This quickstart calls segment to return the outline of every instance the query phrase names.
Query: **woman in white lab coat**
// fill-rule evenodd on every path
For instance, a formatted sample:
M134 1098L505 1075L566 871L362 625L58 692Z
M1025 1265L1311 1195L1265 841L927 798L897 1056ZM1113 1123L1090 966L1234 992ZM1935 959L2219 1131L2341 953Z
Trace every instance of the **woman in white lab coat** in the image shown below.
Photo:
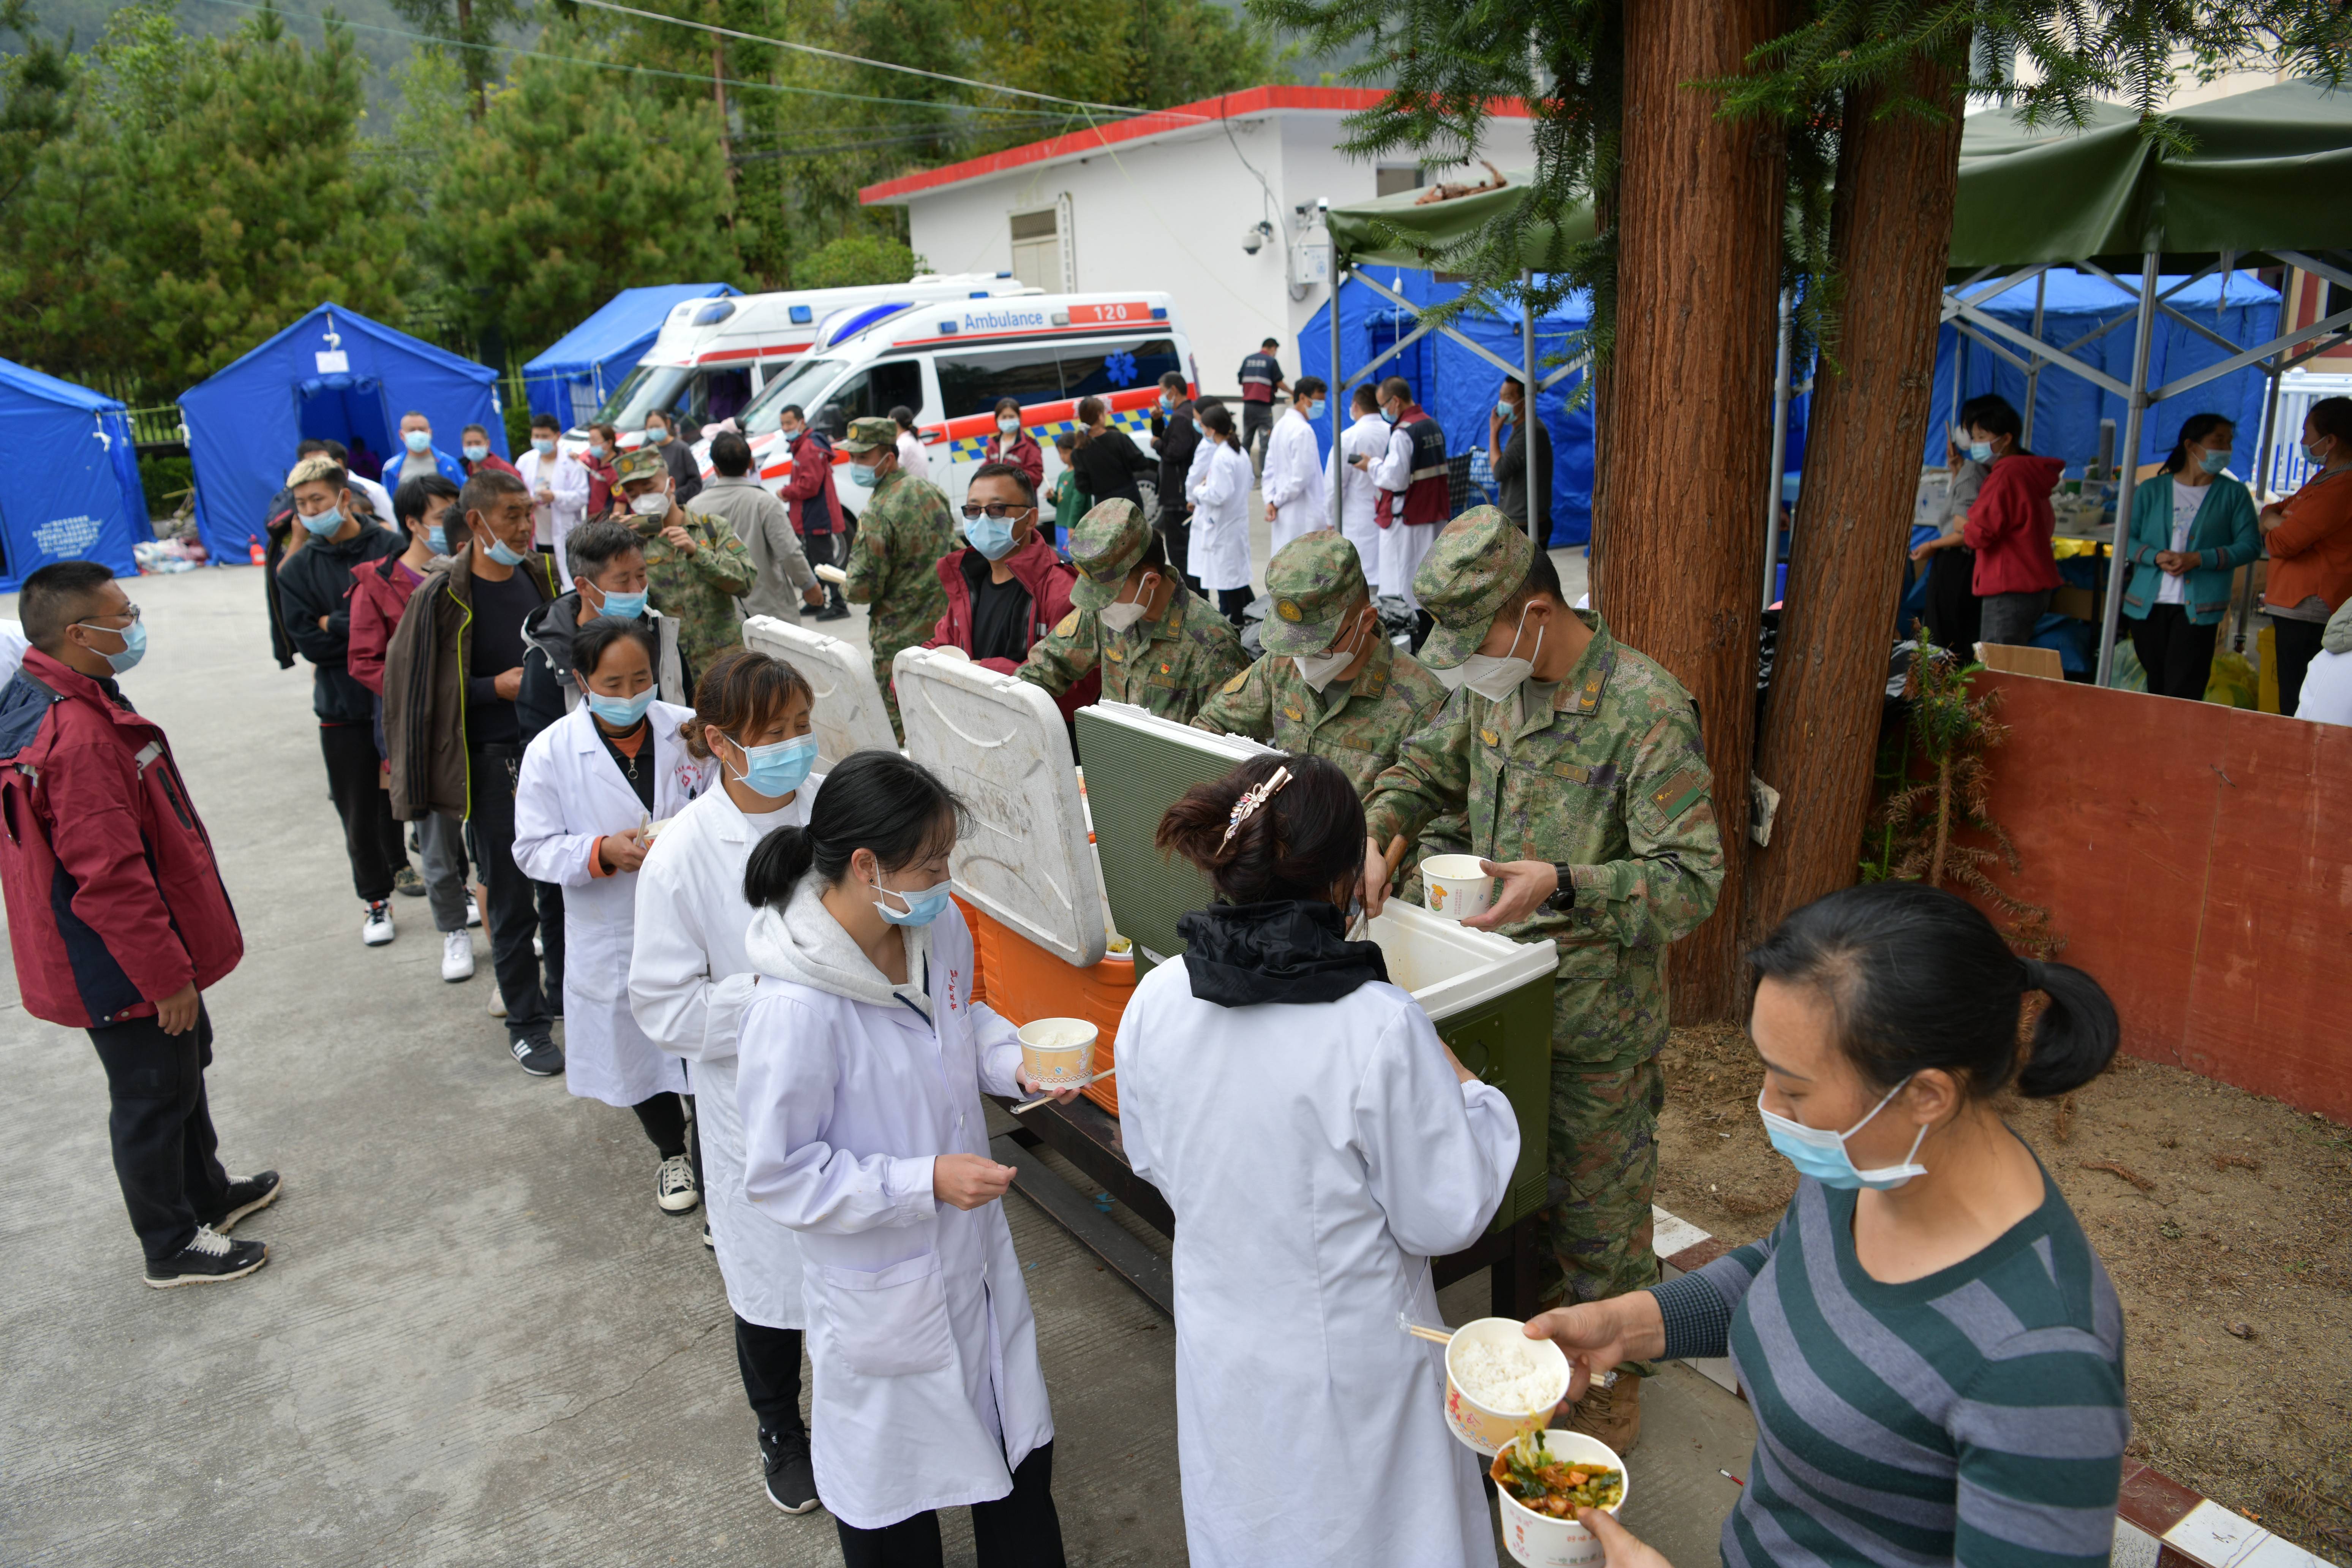
M659 1049L632 1016L627 992L637 873L646 851L648 824L673 816L707 787L710 766L684 750L677 731L689 710L656 700L653 637L641 623L596 616L577 631L572 647L585 700L533 739L524 754L516 785L514 859L527 877L564 889L566 1080L572 1094L634 1110L659 1154L656 1201L666 1213L688 1213L699 1203L682 1096L688 1087L679 1060Z
M1520 1147L1509 1101L1459 1066L1412 995L1388 981L1381 948L1344 938L1360 860L1361 807L1343 772L1319 757L1253 758L1217 784L1193 788L1163 818L1158 842L1202 867L1221 901L1180 921L1187 950L1139 984L1118 1032L1121 1134L1132 1168L1163 1192L1173 1211L1179 1462L1192 1568L1387 1564L1449 1568L1496 1561L1477 1458L1447 1430L1442 1348L1402 1333L1397 1319L1439 1322L1429 1259L1469 1246L1498 1209Z
M891 751L856 752L834 769L805 827L773 831L752 854L744 895L758 907L747 947L761 975L741 1021L738 1089L746 1142L745 1186L753 1205L801 1234L813 1375L812 1440L817 1485L836 1522L847 1568L934 1568L942 1560L936 1509L970 1505L980 1568L1062 1568L1062 1540L1050 1492L1053 1429L1030 1307L1000 1199L1015 1173L990 1158L981 1094L1022 1091L1015 1027L971 998L972 940L950 896L949 862L961 804L928 770Z
M1239 628L1250 598L1250 528L1247 505L1255 479L1249 458L1241 448L1230 412L1220 405L1202 409L1198 416L1203 437L1186 479L1186 492L1194 504L1190 560L1192 574L1214 597L1219 610Z
M749 1205L742 1185L743 1139L736 1096L737 1028L754 978L743 937L754 912L742 895L743 870L759 838L776 826L804 824L823 775L810 773L816 756L810 684L791 664L749 648L723 653L702 676L683 739L689 751L715 764L717 782L661 832L638 874L636 938L627 987L635 1019L662 1049L684 1059L696 1096L708 1227L733 1312L739 1367L757 1424L765 1491L772 1504L789 1513L807 1512L818 1500L801 1409L803 1306L799 1245L794 1234Z

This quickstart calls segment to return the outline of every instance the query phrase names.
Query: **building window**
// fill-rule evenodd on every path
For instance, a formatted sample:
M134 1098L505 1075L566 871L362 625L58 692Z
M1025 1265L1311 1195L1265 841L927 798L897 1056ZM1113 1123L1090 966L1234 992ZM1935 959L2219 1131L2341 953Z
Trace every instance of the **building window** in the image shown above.
M1062 291L1063 282L1062 238L1056 208L1012 215L1011 218L1012 272L1020 282L1052 292Z
M1382 166L1376 169L1376 196L1386 196L1419 188L1423 183L1423 172L1418 166Z

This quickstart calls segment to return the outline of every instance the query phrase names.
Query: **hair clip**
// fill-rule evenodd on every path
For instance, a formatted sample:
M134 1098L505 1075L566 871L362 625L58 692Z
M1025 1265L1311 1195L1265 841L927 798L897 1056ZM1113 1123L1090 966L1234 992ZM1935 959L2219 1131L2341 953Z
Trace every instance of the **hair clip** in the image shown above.
M1229 844L1240 827L1260 810L1270 797L1292 780L1287 767L1277 767L1276 772L1258 785L1245 792L1237 799L1229 815L1229 823L1219 847L1221 852Z

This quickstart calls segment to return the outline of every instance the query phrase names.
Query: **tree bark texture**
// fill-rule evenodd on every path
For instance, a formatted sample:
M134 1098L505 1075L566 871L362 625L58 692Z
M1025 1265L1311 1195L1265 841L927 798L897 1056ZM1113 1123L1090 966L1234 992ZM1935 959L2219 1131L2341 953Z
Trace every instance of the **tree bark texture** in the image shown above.
M1618 191L1618 332L1608 393L1607 531L1598 603L1618 637L1666 667L1696 698L1706 744L1726 864L1717 912L1677 945L1672 962L1672 1012L1678 1022L1729 1017L1743 994L1736 947L1742 905L1760 582L1785 177L1784 139L1761 121L1719 120L1716 98L1685 84L1739 73L1751 48L1784 29L1780 0L1644 0L1626 7L1622 174Z
M1751 856L1745 930L1758 941L1795 908L1853 882L1869 814L1888 651L1902 581L1930 403L1941 290L1949 250L1963 106L1953 70L1923 58L1915 62L1908 91L1947 110L1941 124L1909 112L1872 120L1885 90L1849 93L1843 118L1831 238L1833 265L1843 284L1833 368L1826 356L1815 381L1800 513L1793 538L1784 616L1757 751L1757 773L1782 793L1769 847Z

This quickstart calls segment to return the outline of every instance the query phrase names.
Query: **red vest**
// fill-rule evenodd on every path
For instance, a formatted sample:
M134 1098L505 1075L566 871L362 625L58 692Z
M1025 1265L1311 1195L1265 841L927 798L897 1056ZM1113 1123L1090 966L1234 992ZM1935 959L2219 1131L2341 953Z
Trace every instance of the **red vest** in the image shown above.
M1409 405L1398 421L1398 428L1407 431L1412 442L1412 465L1408 486L1402 493L1380 489L1376 504L1376 523L1384 529L1400 520L1409 527L1445 523L1451 514L1447 458L1442 427L1416 404Z

